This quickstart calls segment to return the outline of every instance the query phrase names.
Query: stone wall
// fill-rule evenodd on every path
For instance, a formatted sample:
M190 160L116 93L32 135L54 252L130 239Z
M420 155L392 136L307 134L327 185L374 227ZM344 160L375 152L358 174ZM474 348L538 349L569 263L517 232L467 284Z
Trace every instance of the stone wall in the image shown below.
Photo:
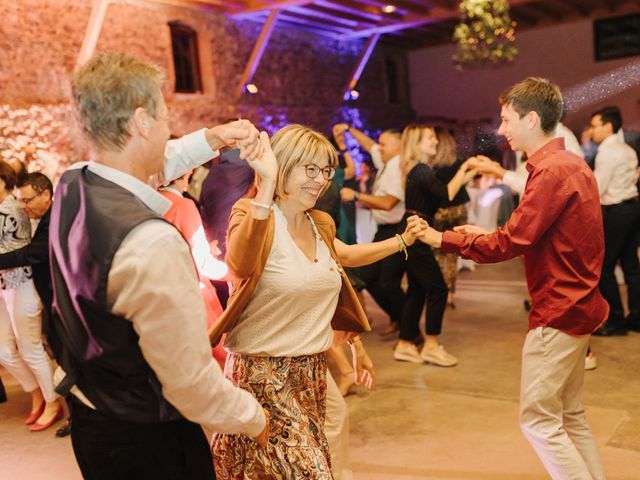
M370 130L403 124L414 117L408 99L401 103L390 104L386 101L384 59L391 54L398 62L401 70L406 71L406 58L403 52L391 51L379 45L369 63L358 86L360 100L345 105L341 100L342 91L363 47L362 39L345 42L277 24L254 79L259 88L258 94L236 98L235 93L243 70L262 26L261 22L233 19L215 12L167 6L147 1L115 1L108 8L97 46L97 51L125 51L157 64L167 71L166 99L171 113L172 132L178 135L231 118L246 117L270 131L291 122L307 124L327 133L333 122L346 120ZM49 127L32 138L21 141L61 154L65 164L87 155L69 106L70 93L69 74L74 69L91 11L91 0L18 0L0 3L0 91L1 118L9 122L14 112L31 119L32 123L48 122ZM180 21L197 31L204 87L204 94L174 94L169 21ZM15 145L10 139L22 133L9 129L0 130L0 152L4 155L16 154Z

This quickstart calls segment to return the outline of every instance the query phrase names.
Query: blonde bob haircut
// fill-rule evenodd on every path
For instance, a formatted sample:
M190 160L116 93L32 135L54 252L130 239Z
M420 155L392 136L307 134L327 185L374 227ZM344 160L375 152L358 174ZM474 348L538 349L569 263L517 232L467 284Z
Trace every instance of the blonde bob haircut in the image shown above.
M291 124L279 130L271 139L271 146L279 167L278 177L274 194L274 198L286 199L288 195L285 186L293 169L300 165L315 164L322 167L325 160L334 170L338 165L338 155L336 150L329 140L322 134L310 128L297 124ZM320 195L328 188L331 181L327 181L324 186Z
M427 163L428 159L426 155L421 151L419 145L425 130L433 130L432 128L421 124L410 124L403 130L401 143L400 164L404 179L417 163Z
M83 129L88 138L98 149L117 152L123 150L130 137L130 123L136 108L143 107L155 119L161 99L161 87L164 80L164 75L161 69L123 53L98 53L87 62L79 67L72 79L72 90Z
M457 159L457 150L455 141L453 137L445 128L439 127L435 127L435 134L438 140L437 150L435 156L429 164L433 167L445 167L453 165Z

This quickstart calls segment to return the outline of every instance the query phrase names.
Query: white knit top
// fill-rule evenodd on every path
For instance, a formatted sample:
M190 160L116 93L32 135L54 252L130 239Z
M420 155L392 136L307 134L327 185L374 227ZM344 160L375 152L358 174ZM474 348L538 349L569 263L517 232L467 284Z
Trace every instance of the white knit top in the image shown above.
M275 229L273 243L264 271L248 303L237 324L229 334L225 342L225 348L232 352L258 356L287 357L315 354L328 350L332 344L333 334L330 323L335 311L341 286L341 276L326 244L322 241L310 216L308 216L316 235L316 258L310 261L296 244L288 231L286 217L275 206Z

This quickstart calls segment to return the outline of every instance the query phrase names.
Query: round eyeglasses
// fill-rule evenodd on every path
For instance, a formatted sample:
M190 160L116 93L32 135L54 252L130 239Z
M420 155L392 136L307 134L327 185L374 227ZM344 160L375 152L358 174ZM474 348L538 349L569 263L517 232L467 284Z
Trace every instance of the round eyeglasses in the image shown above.
M334 177L335 173L335 168L329 166L322 168L315 164L308 164L304 166L307 177L311 179L315 179L321 171L324 179L328 181Z

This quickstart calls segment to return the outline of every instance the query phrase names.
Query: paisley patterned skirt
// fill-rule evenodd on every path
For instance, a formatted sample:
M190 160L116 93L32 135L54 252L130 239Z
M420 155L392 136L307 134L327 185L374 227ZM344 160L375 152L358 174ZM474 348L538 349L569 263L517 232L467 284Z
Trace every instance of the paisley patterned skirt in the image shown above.
M224 375L236 385L252 393L255 397L270 414L270 429L268 447L261 450L252 439L245 435L214 434L212 446L216 475L219 480L281 480L308 479L331 480L329 447L324 433L327 363L325 353L295 357L263 357L245 356L231 353L227 358Z
M440 231L450 230L454 227L467 223L467 213L466 204L456 206L441 208L435 213L433 223L435 228ZM434 253L444 277L447 287L450 292L455 292L457 271L457 264L458 256L454 253L443 253L440 249L436 249Z

